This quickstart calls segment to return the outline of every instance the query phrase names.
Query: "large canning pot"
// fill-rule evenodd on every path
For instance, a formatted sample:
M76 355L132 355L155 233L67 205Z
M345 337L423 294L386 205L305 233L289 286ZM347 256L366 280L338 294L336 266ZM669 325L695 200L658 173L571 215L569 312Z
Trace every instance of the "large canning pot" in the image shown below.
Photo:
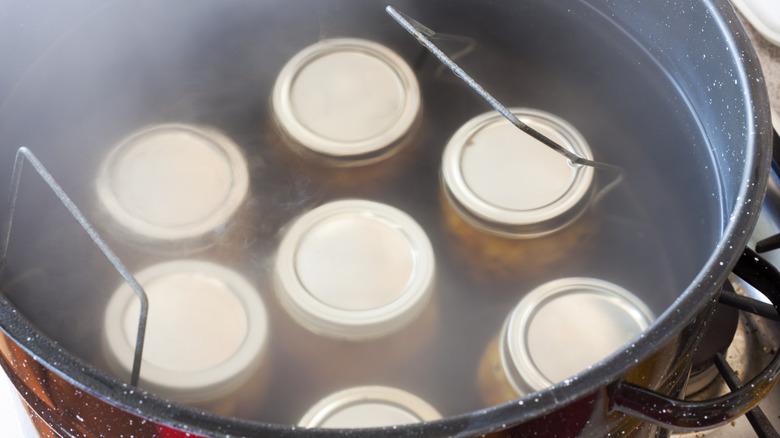
M447 247L450 236L442 225L440 171L442 149L460 126L489 109L388 16L383 2L353 0L108 2L4 2L0 15L0 189L9 189L14 165L30 159L15 152L22 146L32 151L133 273L173 258L215 258L241 272L261 293L270 318L270 356L276 355L274 324L283 320L284 309L267 290L278 243L290 220L338 197L364 197L405 210L431 239L436 257L435 330L424 332L433 339L405 356L415 358L414 372L358 385L397 383L422 391L444 419L394 427L347 430L296 427L295 409L306 411L300 394L332 388L321 381L288 379L297 366L274 361L260 398L244 397L208 410L172 401L130 385L130 377L108 365L103 340L104 310L120 278L29 165L21 176L0 294L0 361L44 436L229 437L233 436L560 436L653 435L660 429L703 430L730 421L753 406L773 385L780 367L777 359L747 387L716 400L694 403L679 401L696 347L730 270L749 278L758 257L741 255L760 210L770 166L772 136L768 100L757 59L733 9L726 0L615 1L396 1L393 6L440 32L459 37L440 39L446 51L507 106L553 114L581 133L595 159L624 168L623 180L595 203L591 213L600 237L575 266L558 257L544 280L588 275L616 282L639 297L658 318L622 348L567 380L499 405L479 406L474 372L485 347L520 296L506 290L529 289L542 281L493 284L470 278ZM311 163L288 152L271 95L280 72L295 55L326 39L373 49L378 42L409 66L419 84L403 89L419 93L419 108L411 110L401 160L379 178L363 171L354 184L327 184L328 176L309 174ZM111 150L153 130L197 126L225 137L244 155L249 199L234 211L235 220L179 245L128 242L128 227L115 227L95 192ZM595 187L605 187L614 176L596 170ZM467 347L465 332L481 340ZM12 202L2 199L4 213Z

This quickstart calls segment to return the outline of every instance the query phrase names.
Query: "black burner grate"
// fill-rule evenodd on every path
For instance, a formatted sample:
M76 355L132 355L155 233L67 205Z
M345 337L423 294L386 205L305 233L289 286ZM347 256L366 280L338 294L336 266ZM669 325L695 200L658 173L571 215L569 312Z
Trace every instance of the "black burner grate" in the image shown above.
M719 297L719 302L745 312L776 321L780 321L780 315L773 305L727 290L722 290ZM746 413L746 417L755 431L758 437L762 438L769 437L780 437L780 433L775 429L760 407L756 407ZM730 390L734 391L743 385L736 373L728 363L722 353L717 353L714 358L715 364L721 376L726 383ZM780 248L780 233L756 243L756 252L761 253ZM769 263L759 257L753 257L753 266L746 269L768 269ZM774 284L773 276L766 276L762 277L766 282L763 287L779 288L780 284ZM780 148L780 143L777 132L774 132L775 139L774 143L775 149ZM735 271L747 268L736 266ZM746 248L746 255L751 251ZM774 155L780 157L780 153ZM744 254L742 260L746 259Z

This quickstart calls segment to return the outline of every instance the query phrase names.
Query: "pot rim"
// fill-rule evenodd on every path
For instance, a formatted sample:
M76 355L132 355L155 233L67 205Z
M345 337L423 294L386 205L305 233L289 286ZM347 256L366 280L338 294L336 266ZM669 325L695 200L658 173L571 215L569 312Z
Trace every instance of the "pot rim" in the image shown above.
M616 353L594 366L572 378L548 388L496 406L422 423L393 427L393 434L414 433L429 436L445 436L489 433L540 417L574 401L603 390L653 353L656 347L670 340L710 305L738 259L758 219L770 171L772 130L759 128L771 125L768 96L755 52L736 14L726 0L702 0L717 21L717 25L733 45L732 57L742 56L742 61L735 61L743 78L748 77L761 79L743 81L741 86L745 88L746 118L752 118L752 123L746 123L745 175L734 206L723 206L731 218L724 228L712 253L697 275L679 297L641 334L631 342L629 348ZM252 434L260 430L267 434L321 437L343 435L340 429L302 429L294 426L252 421L217 415L174 403L143 391L125 391L127 384L108 376L64 350L54 341L37 332L34 326L0 293L0 330L36 360L74 386L124 410L155 422L206 436L216 436ZM363 436L386 436L388 428L352 430Z

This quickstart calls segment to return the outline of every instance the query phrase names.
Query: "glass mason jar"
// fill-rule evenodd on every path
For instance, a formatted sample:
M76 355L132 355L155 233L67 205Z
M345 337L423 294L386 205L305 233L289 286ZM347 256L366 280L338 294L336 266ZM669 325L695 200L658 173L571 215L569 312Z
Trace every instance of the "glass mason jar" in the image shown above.
M301 372L313 381L312 385L330 387L337 382L344 387L353 385L355 376L375 377L401 366L411 364L415 356L431 343L438 327L438 308L434 294L435 262L432 246L424 230L405 212L388 205L366 200L346 199L324 204L300 216L285 231L276 258L273 277L277 300L288 317L276 318L280 328L276 339L281 355L293 358L293 364L307 368Z
M382 386L362 386L347 389L334 393L317 402L299 421L298 426L312 428L370 428L391 426L436 420L441 418L439 412L423 400L413 394L399 389Z
M493 281L548 274L560 269L560 262L575 263L581 254L596 240L599 222L588 212L593 193L593 168L571 164L567 159L518 129L497 112L489 112L473 118L455 132L445 147L442 162L442 202L445 227L449 232L455 252L478 278ZM523 122L581 157L592 158L591 152L584 138L568 123L554 115L534 109L512 108L512 112Z
M148 313L139 387L175 401L205 407L223 413L233 413L235 400L243 396L257 397L262 393L270 371L268 357L269 322L266 307L257 291L244 277L220 265L199 260L177 260L150 266L134 275L147 294ZM133 362L140 314L140 300L127 283L122 283L109 300L104 317L104 343L108 362L118 376L129 376ZM238 389L251 382L251 390Z
M554 280L539 286L525 296L506 318L501 330L487 347L478 367L477 385L487 406L496 405L568 380L615 352L648 327L654 319L653 313L640 299L620 286L600 279L575 277Z
M421 110L420 90L414 73L402 58L389 48L371 41L353 38L325 39L300 51L282 69L273 88L271 106L275 131L281 135L271 138L270 142L288 168L318 183L341 189L367 190L394 175L408 163L410 158L408 143L419 122Z

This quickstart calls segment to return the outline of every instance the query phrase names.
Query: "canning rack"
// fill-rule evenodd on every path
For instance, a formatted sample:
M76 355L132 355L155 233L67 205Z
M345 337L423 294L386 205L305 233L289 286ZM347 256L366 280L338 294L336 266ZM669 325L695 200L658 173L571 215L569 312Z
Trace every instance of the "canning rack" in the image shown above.
M5 268L11 232L24 164L27 161L86 233L135 293L141 304L130 383L133 386L138 386L148 314L148 298L143 288L118 257L110 248L93 227L70 198L29 148L21 146L16 152L12 176L7 214L3 226L0 244L0 272Z

